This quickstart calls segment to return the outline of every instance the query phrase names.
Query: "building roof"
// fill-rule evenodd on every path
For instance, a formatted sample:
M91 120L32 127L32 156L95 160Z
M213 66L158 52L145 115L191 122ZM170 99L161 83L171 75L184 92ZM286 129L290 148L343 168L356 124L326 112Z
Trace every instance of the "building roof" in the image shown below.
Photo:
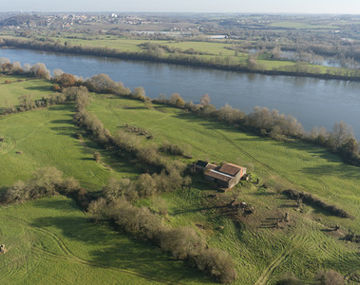
M225 163L220 167L219 171L232 176L236 176L237 173L243 169L242 167L231 163Z
M205 175L221 181L228 182L232 179L235 178L231 176L224 173L222 173L213 169L210 169L205 171Z
M216 169L218 166L214 164L210 163L208 163L206 167L206 169Z

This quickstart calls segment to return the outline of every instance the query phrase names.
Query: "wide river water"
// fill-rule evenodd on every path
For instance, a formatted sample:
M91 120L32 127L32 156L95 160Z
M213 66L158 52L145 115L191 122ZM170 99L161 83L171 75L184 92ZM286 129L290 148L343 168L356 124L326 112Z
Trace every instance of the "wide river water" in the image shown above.
M360 124L359 120L360 102L360 83L334 80L324 80L309 78L259 75L197 68L174 65L136 61L126 61L109 58L82 56L18 49L0 49L0 57L6 57L13 61L32 64L39 62L45 63L50 70L59 69L86 78L99 73L107 73L114 81L121 81L128 87L132 88L142 86L146 89L147 95L151 97L156 97L161 93L168 96L175 92L180 93L184 100L198 102L203 94L208 93L213 104L218 107L228 104L249 113L255 106L263 106L273 109L278 109L281 113L293 115L304 125L305 129L309 130L314 126L324 126L330 130L335 122L343 121L352 126L356 136L360 139Z

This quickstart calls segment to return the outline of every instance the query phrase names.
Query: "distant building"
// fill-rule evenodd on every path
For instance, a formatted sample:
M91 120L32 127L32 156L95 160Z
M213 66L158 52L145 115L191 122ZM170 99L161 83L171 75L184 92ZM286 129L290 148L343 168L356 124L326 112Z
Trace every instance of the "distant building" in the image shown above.
M199 161L194 165L195 171L202 171L204 174L206 179L210 181L216 182L220 186L229 189L233 188L234 186L238 184L241 179L243 178L246 173L247 169L238 165L230 163L224 163L223 165L219 166L209 163L205 161Z

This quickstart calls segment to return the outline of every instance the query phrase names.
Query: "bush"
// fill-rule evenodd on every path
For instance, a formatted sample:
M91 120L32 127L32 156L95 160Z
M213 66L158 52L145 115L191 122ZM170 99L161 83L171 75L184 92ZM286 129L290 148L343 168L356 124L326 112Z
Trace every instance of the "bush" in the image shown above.
M27 183L20 181L16 183L11 187L5 191L4 198L6 203L21 202L28 200L51 196L56 195L58 188L62 187L63 180L63 176L62 172L53 167L52 167L38 169L34 174L34 178Z
M75 86L77 84L77 80L75 76L71 74L65 73L60 74L62 75L57 76L54 78L55 82L59 84L61 86L66 88L67 87Z
M171 144L167 142L161 146L159 147L159 151L172 155L178 155L180 156L185 154L185 153L184 149L179 146L175 144Z
M111 79L108 75L104 74L98 74L100 75L96 75L85 81L85 86L87 86L89 90L99 93L113 93L119 95L130 95L131 93L130 89L124 87L124 85L120 82L116 82Z
M177 93L173 93L171 96L169 101L171 105L175 106L179 108L184 108L185 104L185 103L184 99L180 96L181 95Z
M30 73L34 75L36 77L45 79L49 80L51 78L50 73L50 71L46 68L45 64L41 63L36 63L38 64L34 64L30 69Z
M320 272L318 273L316 279L317 280L319 281L321 285L341 285L345 284L345 281L343 276L339 273L333 270L331 270L324 272L326 271Z
M304 283L295 277L291 276L290 277L286 277L280 280L275 284L277 285L304 285Z
M81 207L87 208L90 199L87 196L86 190L82 189L78 181L71 177L69 178L64 178L63 173L54 167L44 167L46 168L41 168L35 171L31 180L26 183L19 181L5 191L2 197L2 201L6 203L25 202L23 201L53 196L59 193L65 195L70 196L76 200Z
M142 87L137 87L137 89L136 87L132 93L132 97L139 100L144 101L145 101L147 97L146 98L146 93L144 88Z
M162 234L161 241L161 245L160 243L161 248L172 253L175 258L183 260L188 259L192 256L196 256L200 254L202 249L205 248L205 242L197 233L193 228L189 227L184 227L166 231Z

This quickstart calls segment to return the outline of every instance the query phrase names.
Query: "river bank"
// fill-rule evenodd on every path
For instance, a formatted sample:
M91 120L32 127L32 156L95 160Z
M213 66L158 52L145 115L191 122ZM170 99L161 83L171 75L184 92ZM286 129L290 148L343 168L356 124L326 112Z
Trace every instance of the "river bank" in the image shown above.
M276 76L287 76L306 77L329 80L340 80L360 82L360 71L354 69L350 69L331 67L327 67L300 62L278 67L264 65L259 62L249 62L240 64L232 62L230 57L222 56L214 58L208 58L195 55L181 54L169 54L163 55L152 52L144 51L136 51L132 52L126 51L121 51L114 48L61 44L57 42L37 41L25 39L7 38L0 38L0 47L7 48L17 48L30 49L42 51L59 52L74 55L82 55L104 57L115 58L123 60L134 60L161 63L180 65L228 71Z

